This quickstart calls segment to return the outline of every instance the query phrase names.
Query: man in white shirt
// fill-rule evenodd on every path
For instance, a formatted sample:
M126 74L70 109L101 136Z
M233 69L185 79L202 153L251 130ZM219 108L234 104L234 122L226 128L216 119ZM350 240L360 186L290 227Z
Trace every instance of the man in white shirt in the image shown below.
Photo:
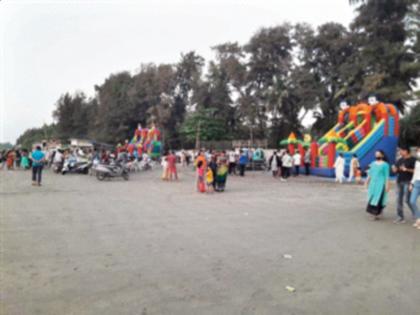
M293 162L295 169L295 176L299 176L301 161L302 163L301 153L300 155L299 151L295 151L297 152L293 155Z
M293 159L291 155L290 155L288 151L286 151L282 157L282 180L285 181L290 175L290 169L292 168L293 164Z
M228 153L229 168L229 172L230 176L232 174L236 175L236 155L234 150L233 150Z

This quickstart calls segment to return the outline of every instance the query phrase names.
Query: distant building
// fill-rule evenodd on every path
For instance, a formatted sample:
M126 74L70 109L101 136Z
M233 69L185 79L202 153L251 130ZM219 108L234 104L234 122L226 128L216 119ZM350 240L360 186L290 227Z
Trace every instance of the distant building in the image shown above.
M86 139L82 139L72 138L70 140L70 147L74 148L89 149L93 149L94 145L93 145L92 141Z

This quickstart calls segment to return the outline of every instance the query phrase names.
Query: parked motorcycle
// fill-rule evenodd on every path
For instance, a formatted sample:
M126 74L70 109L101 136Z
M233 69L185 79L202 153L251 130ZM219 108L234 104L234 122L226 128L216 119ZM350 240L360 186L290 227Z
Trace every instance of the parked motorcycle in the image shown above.
M92 165L92 163L86 160L66 160L61 171L62 174L64 175L68 173L88 174L90 169Z
M125 164L119 163L112 163L108 165L106 164L98 164L94 169L96 176L99 181L101 181L115 177L121 177L125 180L129 180L129 170Z

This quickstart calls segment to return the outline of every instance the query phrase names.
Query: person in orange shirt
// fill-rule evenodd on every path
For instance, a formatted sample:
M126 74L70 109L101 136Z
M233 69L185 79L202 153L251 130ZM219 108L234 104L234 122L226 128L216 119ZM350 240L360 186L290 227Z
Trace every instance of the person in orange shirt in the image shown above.
M204 170L207 170L207 161L205 155L201 150L199 153L199 154L196 159L194 164L195 164L196 168L197 166L200 161L202 162L202 166Z

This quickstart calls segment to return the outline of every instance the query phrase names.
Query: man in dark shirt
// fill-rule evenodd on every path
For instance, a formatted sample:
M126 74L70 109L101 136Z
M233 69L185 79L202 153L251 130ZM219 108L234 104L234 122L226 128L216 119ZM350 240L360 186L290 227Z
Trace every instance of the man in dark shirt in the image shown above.
M393 171L397 174L397 219L393 222L397 224L405 223L404 216L403 207L404 199L408 205L414 217L414 211L410 205L409 201L410 199L410 195L409 186L412 179L415 166L416 159L411 156L409 150L406 148L400 148L400 153L401 157L397 160L396 164L392 166Z

